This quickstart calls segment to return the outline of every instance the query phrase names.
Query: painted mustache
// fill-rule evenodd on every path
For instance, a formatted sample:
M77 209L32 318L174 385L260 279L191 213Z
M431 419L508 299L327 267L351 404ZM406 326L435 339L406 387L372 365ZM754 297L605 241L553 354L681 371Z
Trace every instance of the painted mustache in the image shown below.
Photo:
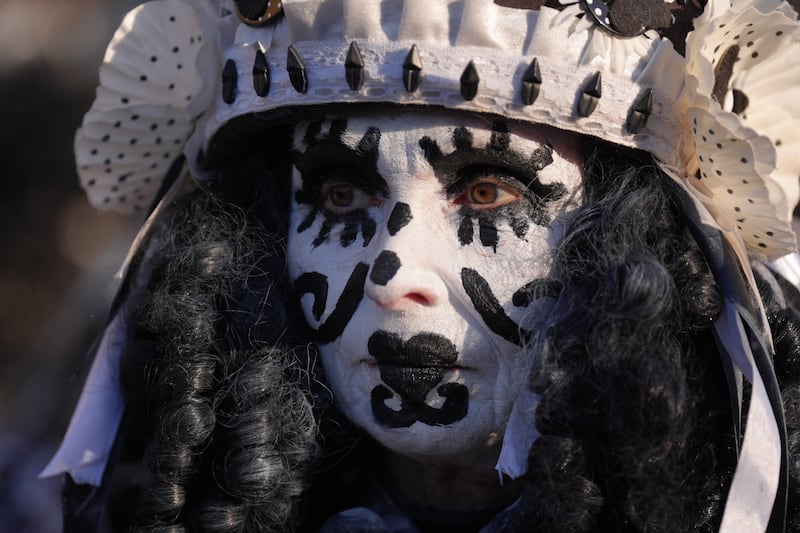
M422 333L415 335L405 342L398 335L379 330L374 333L368 340L368 351L377 361L381 365L390 365L404 367L442 367L451 366L458 359L458 353L455 346L449 339L434 333Z
M378 422L389 427L407 427L418 421L427 425L446 425L457 421L466 416L468 408L468 389L461 383L448 383L438 387L437 393L446 400L440 409L431 407L424 403L429 391L444 379L444 371L457 361L458 353L454 344L443 336L432 333L419 333L405 342L398 335L379 330L368 339L368 351L377 361L382 381L389 387L382 384L374 388L371 395L373 412ZM393 391L400 396L401 406L400 411L392 411L384 402L393 396Z

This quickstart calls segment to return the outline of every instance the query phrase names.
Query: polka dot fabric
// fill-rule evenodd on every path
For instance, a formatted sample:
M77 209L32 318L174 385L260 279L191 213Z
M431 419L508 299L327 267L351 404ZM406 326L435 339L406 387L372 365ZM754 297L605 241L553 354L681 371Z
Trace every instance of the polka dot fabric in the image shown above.
M205 38L196 9L182 0L145 3L128 14L108 47L104 64L100 71L100 82L95 101L76 136L75 149L80 181L93 205L101 209L130 214L146 211L152 202L169 167L181 154L185 144L194 127L195 115L207 105L201 92L203 85L198 64L198 57L215 56L203 50Z
M795 95L800 82L800 69L791 67L800 55L800 27L786 14L777 10L766 15L753 7L739 11L729 8L712 24L698 25L701 29L692 33L687 41L688 71L699 88L688 110L693 135L698 176L734 220L742 238L751 251L767 259L774 259L794 249L796 240L790 224L792 211L800 199L800 138L796 124L800 116L800 104ZM709 15L713 14L715 2L710 2Z

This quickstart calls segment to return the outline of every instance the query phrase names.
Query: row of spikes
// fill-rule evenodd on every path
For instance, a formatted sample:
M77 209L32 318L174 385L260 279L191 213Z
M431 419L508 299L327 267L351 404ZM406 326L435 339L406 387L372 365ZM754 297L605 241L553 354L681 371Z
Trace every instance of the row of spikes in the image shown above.
M602 76L599 70L584 84L576 105L578 114L582 117L588 117L594 112L602 96ZM628 115L626 126L630 134L638 133L645 125L652 112L653 90L648 87L634 103ZM364 59L355 41L351 42L344 64L346 81L351 90L356 91L360 90L364 82ZM402 82L407 92L415 92L421 84L423 67L417 46L413 45L406 56L402 66ZM292 86L298 93L306 93L308 88L308 78L304 61L294 46L290 45L287 51L287 69ZM539 95L542 79L538 59L534 58L523 75L520 93L523 105L532 105ZM270 87L270 68L261 46L258 46L252 71L254 90L259 97L266 97ZM238 77L236 65L232 59L227 59L222 72L222 98L225 103L232 104L235 100L238 87ZM477 96L480 77L473 61L469 61L460 78L460 93L466 102L472 100Z

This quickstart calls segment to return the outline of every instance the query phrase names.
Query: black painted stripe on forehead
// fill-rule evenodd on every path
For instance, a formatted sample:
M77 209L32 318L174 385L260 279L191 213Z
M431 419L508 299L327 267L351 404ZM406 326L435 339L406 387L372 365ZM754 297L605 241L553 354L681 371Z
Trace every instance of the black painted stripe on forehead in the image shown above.
M499 121L492 124L492 131L489 144L490 148L497 151L506 151L509 147L511 139L509 131L505 123Z
M343 135L346 131L348 122L346 118L342 117L338 117L332 120L331 125L329 132L328 139L336 139L341 141Z
M380 130L376 127L372 126L367 129L358 144L356 150L360 153L368 157L373 161L377 161L378 159L381 134Z
M453 142L457 150L467 150L472 148L473 144L473 135L471 131L464 126L460 126L455 128L453 132Z
M419 141L419 145L423 152L423 156L433 168L439 160L443 157L442 151L437 142L428 136L424 136Z

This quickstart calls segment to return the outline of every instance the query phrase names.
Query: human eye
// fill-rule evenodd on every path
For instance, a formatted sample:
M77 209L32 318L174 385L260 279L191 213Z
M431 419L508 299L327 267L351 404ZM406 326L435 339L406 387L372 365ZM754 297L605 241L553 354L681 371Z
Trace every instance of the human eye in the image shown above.
M487 168L467 168L458 173L462 176L450 189L449 194L451 203L458 205L464 205L477 210L485 210L492 209L512 203L523 197L523 185L507 171L501 169Z
M380 197L370 193L350 182L341 180L331 180L323 183L320 189L320 194L322 207L327 211L338 214L345 214L362 209L366 209L380 205L381 201Z

